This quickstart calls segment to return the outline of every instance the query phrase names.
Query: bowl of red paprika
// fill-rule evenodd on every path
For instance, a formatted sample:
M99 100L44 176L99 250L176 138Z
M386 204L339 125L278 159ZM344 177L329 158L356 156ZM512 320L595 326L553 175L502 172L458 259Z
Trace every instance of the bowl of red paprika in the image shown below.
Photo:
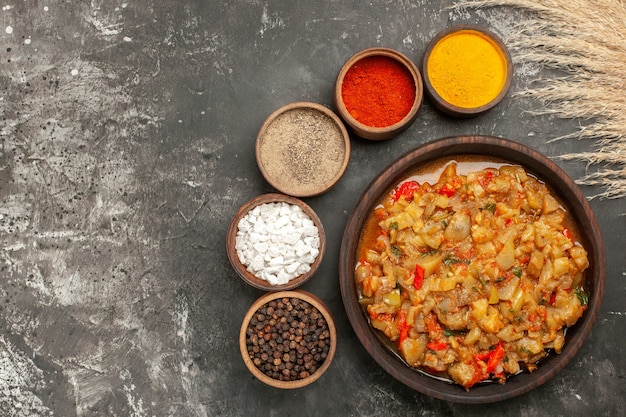
M405 130L414 122L423 101L423 88L422 77L418 68L406 55L393 49L376 47L359 51L347 60L340 71L336 80L334 96L334 102L337 112L352 131L359 137L372 140L385 140L396 136Z

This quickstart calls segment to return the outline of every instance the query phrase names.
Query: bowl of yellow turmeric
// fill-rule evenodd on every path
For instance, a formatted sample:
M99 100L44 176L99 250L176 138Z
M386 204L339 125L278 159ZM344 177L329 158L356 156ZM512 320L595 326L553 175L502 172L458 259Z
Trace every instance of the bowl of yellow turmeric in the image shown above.
M601 309L606 271L603 242L595 216L578 185L550 159L524 145L507 139L484 136L459 136L434 141L406 153L381 172L365 190L348 219L341 243L339 269L341 294L350 325L371 357L392 376L414 390L443 400L462 403L488 403L510 399L539 387L557 374L578 354Z
M425 51L422 62L422 73L426 95L435 107L448 115L465 118L480 115L495 107L506 96L511 84L513 69L512 61L508 49L499 37L489 30L478 25L460 24L440 31L430 42Z

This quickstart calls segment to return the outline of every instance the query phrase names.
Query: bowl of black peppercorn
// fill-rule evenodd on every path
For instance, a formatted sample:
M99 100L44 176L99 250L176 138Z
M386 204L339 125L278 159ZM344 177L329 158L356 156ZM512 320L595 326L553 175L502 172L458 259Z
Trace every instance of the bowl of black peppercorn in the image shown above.
M331 314L323 302L316 296L304 290L293 290L268 293L256 300L248 310L242 322L239 339L240 350L246 367L258 380L270 386L281 389L294 389L304 387L318 380L330 366L336 350L336 329Z

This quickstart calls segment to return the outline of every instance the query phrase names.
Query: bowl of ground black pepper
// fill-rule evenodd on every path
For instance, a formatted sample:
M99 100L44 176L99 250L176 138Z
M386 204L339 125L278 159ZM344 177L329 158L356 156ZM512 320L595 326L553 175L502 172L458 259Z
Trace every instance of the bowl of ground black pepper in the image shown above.
M239 337L240 350L245 365L256 378L267 385L281 389L292 389L301 388L318 380L330 366L335 353L337 341L335 324L328 309L320 299L311 293L301 290L268 293L255 301L247 312L243 320Z
M373 140L385 140L396 136L408 128L416 118L423 99L423 88L422 79L419 69L407 56L396 50L376 47L363 50L349 58L339 72L336 82L333 100L338 113L355 134L363 138Z
M259 169L266 180L281 193L296 197L307 197L322 194L335 185L345 172L350 158L350 140L349 135L342 121L333 111L322 105L310 102L294 102L277 109L264 122L257 136L256 145L256 158Z

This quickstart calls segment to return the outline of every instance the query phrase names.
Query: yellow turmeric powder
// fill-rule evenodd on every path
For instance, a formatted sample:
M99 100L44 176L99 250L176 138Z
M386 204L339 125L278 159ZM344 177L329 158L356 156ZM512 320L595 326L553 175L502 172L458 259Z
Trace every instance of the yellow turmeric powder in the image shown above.
M427 63L428 76L432 86L439 96L449 103L462 108L476 108L487 104L496 98L502 90L505 84L507 75L507 62L504 54L497 44L485 35L480 32L468 29L452 33L442 38L433 48Z

